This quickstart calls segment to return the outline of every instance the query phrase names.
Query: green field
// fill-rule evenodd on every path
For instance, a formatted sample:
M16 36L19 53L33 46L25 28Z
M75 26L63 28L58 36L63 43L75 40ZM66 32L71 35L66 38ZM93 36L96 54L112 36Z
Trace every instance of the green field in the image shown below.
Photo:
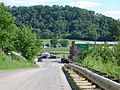
M60 54L61 56L65 55L67 57L69 53L70 49L70 48L72 41L75 41L80 42L82 40L69 40L69 42L68 47L54 48L48 47L50 48L43 48L42 47L41 52L49 52L53 54ZM41 39L42 43L42 45L46 45L48 43L50 46L50 39ZM57 46L61 45L60 44L59 41L63 39L59 39L58 42ZM85 41L88 42L90 41Z
M54 55L60 57L61 57L65 56L67 59L69 52L69 48L65 47L67 48L62 48L64 47L60 48L43 48L41 52L48 52L52 54L50 55Z
M50 45L50 39L41 39L42 43L42 45L46 45L48 42ZM68 47L71 46L72 41L76 41L79 42L83 40L71 40L67 39L69 40L69 44ZM63 39L58 39L58 45L60 45L59 41ZM84 42L88 42L90 41L86 41Z
M69 53L69 48L67 47L63 47L61 48L43 48L42 51L43 52L47 51L46 52L60 53Z

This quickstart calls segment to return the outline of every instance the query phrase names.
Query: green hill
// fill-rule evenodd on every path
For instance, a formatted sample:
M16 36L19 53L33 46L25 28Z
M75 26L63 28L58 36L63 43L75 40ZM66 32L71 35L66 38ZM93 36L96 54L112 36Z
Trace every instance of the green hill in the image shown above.
M54 6L49 6L37 5L39 6L21 7L15 7L15 6L10 8L9 11L16 19L16 25L19 27L23 25L27 26L32 27L34 32L36 32L39 37L45 39L50 39L54 37L71 39L90 40L112 40L110 37L112 30L111 25L112 27L112 23L117 20L114 20L113 18L105 16L101 14L96 13L96 12L80 8L76 7L64 6L52 5Z

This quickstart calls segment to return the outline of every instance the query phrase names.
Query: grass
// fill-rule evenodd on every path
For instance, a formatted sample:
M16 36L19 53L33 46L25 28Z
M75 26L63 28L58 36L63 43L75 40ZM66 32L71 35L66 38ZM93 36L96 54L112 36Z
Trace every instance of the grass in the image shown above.
M57 54L58 56L63 56L63 55L67 58L68 55L70 50L69 48L71 45L72 41L77 41L78 42L82 40L69 40L69 42L68 47L56 48L50 48L52 47L46 48L42 48L41 52L49 52L53 54ZM42 45L46 45L48 42L50 45L50 39L41 39L42 43ZM63 39L59 39L58 42L61 40ZM58 47L60 44L61 43L58 43ZM88 42L87 40L86 42ZM59 54L60 55L58 55L58 54Z
M69 48L65 47L61 47L63 48L43 48L42 50L43 52L47 51L47 52L60 53L69 53Z
M38 66L34 64L29 62L24 58L22 56L18 56L14 54L11 56L9 56L5 55L0 49L0 70L9 70L14 69L27 68L34 68Z
M48 52L52 54L50 55L54 55L59 57L63 57L63 56L67 58L69 53L69 48L67 47L64 47L60 48L42 48L41 52Z
M108 74L109 75L116 76L114 77L120 78L120 66L117 65L111 62L104 63L99 57L99 60L95 60L93 57L89 56L82 62L82 65L87 66L94 69Z
M52 54L60 57L64 55L65 56L67 57L69 52L70 40L69 43L68 47L54 48L48 47L50 48L42 48L41 52L48 52ZM50 44L50 39L42 39L42 44L45 45L48 43ZM59 42L58 45L60 45ZM60 38L59 41L61 40Z

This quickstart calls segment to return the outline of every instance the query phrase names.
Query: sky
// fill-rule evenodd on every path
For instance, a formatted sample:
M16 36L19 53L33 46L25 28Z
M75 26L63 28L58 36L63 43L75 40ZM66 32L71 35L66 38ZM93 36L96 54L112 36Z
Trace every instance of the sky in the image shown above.
M56 5L61 5L59 6L63 5L61 6L69 5L73 7L75 6L77 7L86 9L95 11L96 13L100 13L107 16L111 17L117 20L120 19L120 0L0 0L1 3L2 1L5 5L10 6L26 6L41 5L51 5L49 6Z

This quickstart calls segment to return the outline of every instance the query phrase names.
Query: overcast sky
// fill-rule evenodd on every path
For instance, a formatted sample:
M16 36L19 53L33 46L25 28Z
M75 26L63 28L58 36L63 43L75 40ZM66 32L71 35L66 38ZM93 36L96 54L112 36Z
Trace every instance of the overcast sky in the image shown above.
M115 19L119 19L118 18L120 19L120 0L0 0L0 2L4 2L6 4L4 5L13 6L26 6L41 5L51 5L49 6L56 5L63 5L63 6L67 5L74 6L86 9L95 11L97 13L101 13L107 16L112 17Z

